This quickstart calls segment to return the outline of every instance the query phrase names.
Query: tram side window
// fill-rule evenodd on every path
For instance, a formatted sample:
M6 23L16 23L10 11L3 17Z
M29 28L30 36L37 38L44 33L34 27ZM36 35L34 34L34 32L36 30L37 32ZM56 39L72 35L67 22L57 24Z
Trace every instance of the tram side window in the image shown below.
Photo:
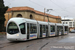
M61 30L63 30L63 27L61 25Z
M36 24L30 24L30 33L32 34L33 33L37 33L37 28Z
M22 34L25 34L25 23L23 23L19 25L20 29Z
M42 30L44 34L46 30L45 29L45 25L43 25Z
M57 26L57 31L59 31L63 30L63 27L61 26Z
M60 26L57 26L57 30L59 33L60 29Z
M46 32L48 32L48 26L46 24Z
M55 26L51 26L51 32L55 32Z

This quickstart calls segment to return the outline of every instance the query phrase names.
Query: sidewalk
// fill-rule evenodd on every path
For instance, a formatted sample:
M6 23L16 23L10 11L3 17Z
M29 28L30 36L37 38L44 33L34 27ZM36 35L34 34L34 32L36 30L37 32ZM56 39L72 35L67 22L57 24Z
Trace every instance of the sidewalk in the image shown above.
M0 38L5 37L6 36L6 32L0 32Z

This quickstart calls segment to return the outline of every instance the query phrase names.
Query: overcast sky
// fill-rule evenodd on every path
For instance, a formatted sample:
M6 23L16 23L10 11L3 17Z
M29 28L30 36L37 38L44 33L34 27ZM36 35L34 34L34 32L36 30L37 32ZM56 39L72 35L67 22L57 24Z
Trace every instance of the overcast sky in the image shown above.
M44 12L44 8L46 8L46 11L47 9L53 9L53 11L50 10L49 12L45 12L56 16L61 16L61 18L64 18L64 17L70 19L70 18L75 18L75 0L4 0L4 4L5 4L5 6L9 6L11 9L12 7L24 7L25 6L31 7L34 8L35 10L41 11L41 12ZM49 13L50 12L50 13Z

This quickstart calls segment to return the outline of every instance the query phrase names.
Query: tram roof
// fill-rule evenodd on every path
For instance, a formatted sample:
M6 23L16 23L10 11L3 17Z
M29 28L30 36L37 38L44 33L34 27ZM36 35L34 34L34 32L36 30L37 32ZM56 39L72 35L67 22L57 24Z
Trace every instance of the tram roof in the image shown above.
M49 22L50 25L55 25L55 23L51 23Z
M25 22L36 23L38 22L35 20L23 18L17 17L13 17L15 18L12 18L8 21L13 21L17 23L18 24Z
M48 25L48 22L38 21L37 21L39 24Z
M56 23L57 26L63 26L63 24L61 23Z
M31 23L37 23L37 21L33 19L28 19L24 18L26 22Z
M20 24L26 21L24 21L24 18L19 18L13 17L15 18L11 18L8 22L9 23L10 22L14 22L18 24Z

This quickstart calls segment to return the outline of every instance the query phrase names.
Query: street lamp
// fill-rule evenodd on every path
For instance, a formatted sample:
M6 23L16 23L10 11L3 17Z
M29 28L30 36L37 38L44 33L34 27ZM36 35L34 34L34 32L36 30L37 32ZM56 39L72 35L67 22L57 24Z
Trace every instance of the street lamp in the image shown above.
M49 12L49 10L54 10L52 9L47 9L47 12Z
M45 11L46 9L44 7L44 22L45 20L45 12L49 12L49 10L54 10L52 9L47 9L47 11ZM47 14L48 21L49 23L49 18Z
M47 12L51 13L48 11L51 10L52 12L53 9L47 9ZM48 21L49 23L49 16L47 14Z

